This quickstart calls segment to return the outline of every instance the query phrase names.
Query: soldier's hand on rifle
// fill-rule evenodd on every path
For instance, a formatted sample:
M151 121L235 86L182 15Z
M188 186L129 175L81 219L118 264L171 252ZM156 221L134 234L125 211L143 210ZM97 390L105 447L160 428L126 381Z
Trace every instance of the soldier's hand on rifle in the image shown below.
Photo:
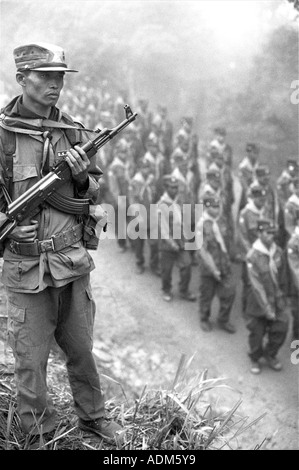
M31 225L17 225L10 234L9 237L10 238L16 241L21 242L32 242L37 238L38 223L37 221L32 219L31 221L30 219Z
M66 155L65 159L70 167L72 174L73 179L80 185L84 185L88 178L88 169L90 165L90 161L86 154L84 150L78 146L74 146L74 147L67 151L67 155Z

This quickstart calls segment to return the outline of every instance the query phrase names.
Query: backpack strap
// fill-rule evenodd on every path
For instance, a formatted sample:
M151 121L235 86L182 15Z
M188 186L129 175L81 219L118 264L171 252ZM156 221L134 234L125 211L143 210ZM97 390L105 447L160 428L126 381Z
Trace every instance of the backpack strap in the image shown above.
M1 144L2 150L4 155L2 155L2 151L0 157L2 169L2 176L9 195L13 194L12 193L13 166L13 159L15 154L16 148L16 137L14 132L10 132L1 127L0 128L0 132Z

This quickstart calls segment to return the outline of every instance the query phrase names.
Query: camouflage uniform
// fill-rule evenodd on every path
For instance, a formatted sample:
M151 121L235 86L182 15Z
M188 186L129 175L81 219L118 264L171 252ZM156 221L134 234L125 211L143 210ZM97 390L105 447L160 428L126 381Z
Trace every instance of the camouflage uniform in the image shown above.
M8 321L9 340L15 356L15 366L18 414L24 432L38 434L53 431L56 425L53 403L47 391L46 366L54 337L66 356L69 379L74 399L75 408L80 420L88 421L103 418L105 414L104 400L98 373L92 352L92 341L95 306L90 285L90 273L94 268L93 260L83 244L82 235L83 228L76 215L62 212L44 203L39 213L34 216L37 221L35 242L22 242L20 237L15 237L21 229L16 227L14 238L9 237L4 240L2 279L7 291ZM6 164L9 156L5 141L9 134L15 138L15 151L13 157L13 179L6 185L13 201L40 180L42 171L47 173L54 163L54 157L61 158L58 153L71 147L72 143L66 127L75 127L75 122L53 105L48 107L50 121L55 121L56 127L31 109L25 107L22 97L18 96L2 110L0 159L2 177L6 180ZM64 51L56 45L30 44L14 49L14 56L18 71L29 70L49 70L71 71L64 62ZM88 175L83 187L71 177L58 191L63 197L89 198L92 204L96 204L99 196L98 180L101 174L95 159L91 156ZM0 205L1 217L5 216L7 202L1 193ZM83 142L87 142L90 138L85 129L77 130ZM58 72L52 79L60 79ZM28 93L23 89L23 93L28 99ZM46 134L45 126L50 130Z
M220 207L220 201L216 197L206 196L203 200L204 206L204 210L203 217L199 221L196 228L197 234L197 239L200 240L202 234L202 245L198 250L200 279L199 288L199 309L201 322L206 332L210 325L209 321L211 313L211 306L214 296L217 295L219 299L220 305L218 316L218 325L233 334L235 330L229 322L229 318L235 297L235 284L233 280L231 264L223 236L223 226L219 223L218 219L208 213L208 208L213 207Z
M258 166L259 147L254 143L246 143L246 152L247 154L240 163L238 167L238 176L241 184L242 190L241 198L239 206L239 210L243 209L247 203L247 195L249 187L253 182L255 177L255 171Z
M285 228L287 232L288 236L288 238L292 235L296 226L296 217L297 211L299 207L299 178L295 180L294 181L294 191L287 201L284 208L284 220Z
M289 271L290 273L289 294L291 301L291 308L293 320L293 340L299 340L299 308L298 310L299 302L299 226L298 222L299 218L299 210L298 208L297 217L297 225L292 235L287 244L287 258Z
M189 285L191 277L191 262L189 254L185 249L185 242L183 234L182 215L182 210L177 197L173 199L168 192L168 188L178 188L178 180L170 175L166 175L164 179L166 190L160 199L157 204L159 217L160 239L162 278L162 289L165 300L169 301L172 297L172 274L175 263L179 267L180 275L179 289L181 298L192 301L196 299L189 291Z
M277 231L275 235L275 241L281 248L285 247L286 240L286 236L283 211L279 201L278 195L276 190L270 183L270 170L268 166L264 165L259 165L255 171L255 183L260 184L266 191L266 199L264 209L264 214L265 218L272 221L277 228Z
M246 307L249 281L247 272L246 261L246 256L254 243L258 237L257 226L258 220L264 218L264 213L263 209L266 192L261 186L253 183L249 188L250 199L248 199L247 205L241 210L239 218L239 238L241 250L242 270L242 281L243 285L242 296L242 304L243 312L246 312ZM255 205L256 198L262 198L263 201L261 209Z
M128 222L127 213L129 190L129 167L127 158L128 152L128 145L125 139L121 139L115 147L114 158L108 169L109 198L106 195L106 201L108 200L110 204L112 204L115 210L115 231L119 247L124 251L127 249L127 224ZM119 221L119 216L120 212L123 216L123 220Z
M154 184L154 177L151 172L151 164L147 161L143 161L139 170L135 174L130 183L130 204L134 204L136 208L136 211L139 211L139 219L140 221L136 229L140 234L133 242L135 253L137 269L138 273L143 273L145 260L144 255L144 251L145 239L148 239L150 250L150 267L154 273L159 274L159 256L158 243L156 239L152 239L151 233L155 228L151 225L154 223L150 216L151 214L151 205L153 202L154 193L155 189ZM140 204L142 207L139 209Z
M297 161L292 159L288 159L287 164L287 168L283 170L282 174L280 176L277 181L276 188L277 186L277 191L281 206L284 208L285 205L290 196L293 194L294 186L294 181L298 176L298 166L299 166Z
M249 342L250 350L249 355L252 360L256 362L263 356L271 360L275 359L280 348L285 340L288 329L288 318L284 312L286 305L286 300L285 295L282 290L282 273L283 263L282 250L273 242L269 250L259 238L254 243L247 256L247 265L250 287L248 293L248 299L246 307L246 325L249 331ZM258 231L269 231L274 230L273 223L264 220L260 220L257 227ZM264 340L267 335L268 342L264 347Z

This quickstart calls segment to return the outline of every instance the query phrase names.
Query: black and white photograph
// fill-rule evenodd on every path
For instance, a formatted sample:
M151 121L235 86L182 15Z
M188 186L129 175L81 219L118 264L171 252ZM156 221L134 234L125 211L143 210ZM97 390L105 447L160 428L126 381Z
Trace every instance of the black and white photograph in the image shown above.
M299 0L0 0L0 450L96 451L97 465L197 465L201 460L200 450L299 450Z

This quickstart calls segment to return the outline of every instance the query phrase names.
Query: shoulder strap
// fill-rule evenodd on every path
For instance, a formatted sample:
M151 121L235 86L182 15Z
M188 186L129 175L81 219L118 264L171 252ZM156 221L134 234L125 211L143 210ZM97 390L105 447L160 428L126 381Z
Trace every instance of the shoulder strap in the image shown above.
M0 156L2 169L3 178L9 193L11 195L12 184L13 172L13 158L15 154L16 146L16 136L14 132L10 132L1 127L0 128L0 134L2 151Z

